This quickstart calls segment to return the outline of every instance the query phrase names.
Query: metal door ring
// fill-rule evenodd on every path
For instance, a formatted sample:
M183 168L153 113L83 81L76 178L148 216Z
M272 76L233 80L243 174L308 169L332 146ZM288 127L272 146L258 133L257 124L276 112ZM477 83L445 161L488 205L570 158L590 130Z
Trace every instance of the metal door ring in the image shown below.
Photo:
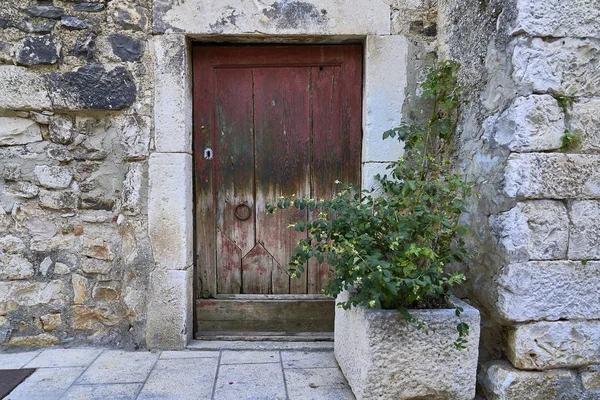
M245 204L239 204L235 209L235 214L238 219L243 220L247 220L251 215L251 209Z

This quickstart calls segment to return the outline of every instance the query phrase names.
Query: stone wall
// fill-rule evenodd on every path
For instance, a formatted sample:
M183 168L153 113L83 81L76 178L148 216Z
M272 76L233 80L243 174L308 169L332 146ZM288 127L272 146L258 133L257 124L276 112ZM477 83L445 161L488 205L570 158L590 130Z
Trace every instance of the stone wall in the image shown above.
M150 20L149 3L101 0L37 2L21 0L5 0L0 6L0 346L44 346L59 343L73 345L84 342L132 347L144 346L147 280L154 263L147 232L147 159L151 150L152 82L151 53L148 47Z
M600 111L598 75L599 6L595 1L531 0L457 1L439 1L439 42L444 55L461 61L465 103L461 113L459 165L477 184L479 198L473 200L470 214L465 219L474 229L471 245L477 255L469 268L470 297L478 303L485 315L482 334L480 384L487 399L600 399L597 349L600 313L600 292L598 238L599 186L598 165L598 115ZM563 148L564 132L574 133L580 138L579 145Z

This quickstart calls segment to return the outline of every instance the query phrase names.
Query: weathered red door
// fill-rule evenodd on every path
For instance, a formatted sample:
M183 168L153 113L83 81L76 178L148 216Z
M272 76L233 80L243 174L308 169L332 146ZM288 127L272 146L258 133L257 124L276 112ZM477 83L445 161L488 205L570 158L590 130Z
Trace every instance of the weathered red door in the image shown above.
M360 184L362 49L361 45L332 45L328 46L195 46L193 56L194 78L194 147L196 183L197 308L197 328L199 332L303 332L332 330L333 304L318 295L328 279L328 266L310 263L301 279L290 279L287 273L289 260L298 241L305 234L287 228L290 223L310 217L306 212L287 211L266 216L265 205L276 202L279 196L324 198L334 194L336 180Z

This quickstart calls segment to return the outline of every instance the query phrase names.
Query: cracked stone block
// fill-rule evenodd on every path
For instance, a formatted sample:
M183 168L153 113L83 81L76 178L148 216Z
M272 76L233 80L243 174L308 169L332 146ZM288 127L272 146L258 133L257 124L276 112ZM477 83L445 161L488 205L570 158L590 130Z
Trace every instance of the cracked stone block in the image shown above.
M507 212L490 217L490 226L509 256L511 262L520 262L532 260L543 260L562 259L566 258L569 236L569 221L566 206L558 201L540 200L538 201L519 202L516 207Z
M524 370L543 370L559 368L572 368L600 362L600 354L597 349L600 338L600 321L561 321L547 322L543 321L525 325L521 325L508 332L508 358L515 367Z
M560 148L562 144L562 139L565 129L564 115L556 99L548 95L533 95L525 97L518 97L506 111L501 114L494 124L494 137L497 143L508 147L511 151L520 152L555 150Z
M600 94L600 69L592 67L599 62L600 40L592 39L585 39L565 38L554 40L546 40L539 38L528 39L520 38L517 42L512 59L514 67L513 78L522 91L540 93L552 93L570 96L594 96Z
M40 126L35 122L26 118L0 117L0 146L19 145L41 141L43 140L42 138Z
M555 321L561 319L600 319L600 303L597 298L600 291L600 280L596 278L600 273L600 262L591 261L584 264L580 261L532 261L521 263L505 265L495 278L498 285L498 291L497 310L502 318L511 322L521 322L545 320Z

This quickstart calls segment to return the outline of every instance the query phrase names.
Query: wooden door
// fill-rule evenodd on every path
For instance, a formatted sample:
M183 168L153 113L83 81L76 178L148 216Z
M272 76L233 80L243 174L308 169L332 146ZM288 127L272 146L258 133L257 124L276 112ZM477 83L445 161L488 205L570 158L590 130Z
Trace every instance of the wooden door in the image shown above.
M290 223L310 217L307 213L289 210L266 216L265 205L276 203L279 196L326 198L335 193L336 180L360 184L362 64L362 47L358 45L335 45L331 46L195 46L193 52L194 84L194 151L196 188L197 308L197 331L307 332L332 330L333 304L319 295L328 280L329 267L310 262L301 280L288 277L288 264L298 240L307 234L287 228Z

